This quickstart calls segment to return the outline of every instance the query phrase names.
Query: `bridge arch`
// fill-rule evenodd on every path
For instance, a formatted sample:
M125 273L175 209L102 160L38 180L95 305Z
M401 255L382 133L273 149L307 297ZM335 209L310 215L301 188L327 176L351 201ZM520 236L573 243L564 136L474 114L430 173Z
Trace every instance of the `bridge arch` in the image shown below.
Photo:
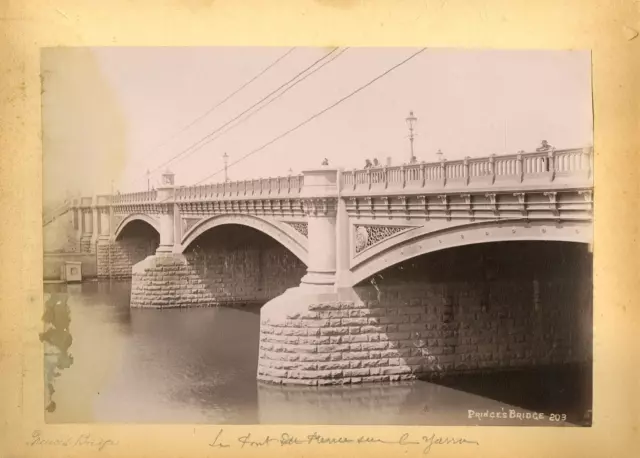
M529 221L523 220L507 220L496 222L479 222L461 225L437 231L422 227L410 230L380 244L363 259L355 260L351 268L351 283L355 285L389 267L424 254L461 246L485 243L515 241L552 241L582 243L592 243L592 226L590 221L567 221L558 223L552 220L543 220Z
M204 219L196 224L188 231L184 235L180 245L179 252L183 253L191 243L192 243L200 236L211 229L225 225L240 225L249 227L267 235L278 242L286 248L300 260L304 265L308 265L308 252L307 241L293 229L284 223L266 219L251 215L241 214L227 214L225 215L217 215Z
M114 232L113 240L118 240L118 239L125 228L128 224L134 221L141 221L149 225L160 235L160 226L159 222L150 216L145 214L139 213L135 213L129 215L122 220L117 226Z

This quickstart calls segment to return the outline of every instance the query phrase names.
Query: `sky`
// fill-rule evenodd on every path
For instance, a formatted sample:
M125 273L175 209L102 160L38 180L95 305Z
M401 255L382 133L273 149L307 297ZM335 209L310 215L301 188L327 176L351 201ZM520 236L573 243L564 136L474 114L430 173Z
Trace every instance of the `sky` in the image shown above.
M230 180L295 174L319 166L325 157L331 165L350 169L363 166L366 158L391 159L393 165L409 161L410 151L406 118L412 109L417 119L414 146L418 160L433 161L439 148L448 160L533 150L545 139L558 149L592 145L591 61L589 51L511 51L426 49L333 108L256 153L252 152L364 85L417 52L418 48L341 48L319 63L335 58L248 119L231 122L215 140L194 151L187 149L204 137L220 128L332 50L328 48L156 48L52 48L42 51L43 96L42 105L45 198L77 193L85 194L136 191L158 183L160 174L168 168L175 174L177 185L220 182L224 179L223 153L228 155ZM223 103L219 103L261 72L260 76Z

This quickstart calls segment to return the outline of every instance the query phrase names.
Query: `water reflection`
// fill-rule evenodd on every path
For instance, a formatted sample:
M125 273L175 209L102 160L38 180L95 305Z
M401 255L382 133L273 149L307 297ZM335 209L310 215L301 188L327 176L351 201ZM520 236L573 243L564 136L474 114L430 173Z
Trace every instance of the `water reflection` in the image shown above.
M80 285L46 285L45 290L50 296L45 317L52 331L43 333L43 341L59 350L45 356L48 384L55 376L55 407L46 412L46 421L53 423L85 423L96 422L240 424L274 423L339 424L405 424L446 425L487 424L468 417L468 410L509 409L504 397L491 399L482 395L423 381L398 383L316 387L268 385L256 381L259 340L259 307L146 310L129 308L130 282L88 282ZM73 316L73 358L69 353L71 316ZM494 421L490 424L527 424L520 421Z
M490 411L507 413L507 418L510 411L524 414L530 411L469 393L423 381L411 381L391 383L312 387L277 385L258 383L259 416L260 423L273 424L310 424L409 425L439 425L443 426L460 425L534 425L539 426L558 425L549 421L502 419L479 419L474 416L469 418L469 410L480 412Z
M80 285L45 285L45 291L65 298L74 317L74 366L57 381L57 410L47 414L47 422L138 422L165 423L172 422L207 423L256 423L256 375L259 333L259 307L151 310L129 308L130 283L125 281L84 283Z

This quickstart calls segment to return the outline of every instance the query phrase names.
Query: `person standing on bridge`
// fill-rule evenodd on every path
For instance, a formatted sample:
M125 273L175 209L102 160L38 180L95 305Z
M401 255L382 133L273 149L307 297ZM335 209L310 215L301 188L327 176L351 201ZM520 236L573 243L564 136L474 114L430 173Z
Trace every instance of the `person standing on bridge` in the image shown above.
M366 159L365 161L365 165L364 168L367 169L371 168L372 167L372 163L370 159Z
M554 148L550 145L548 144L547 140L542 140L541 145L540 147L536 148L536 152L551 152ZM549 158L545 156L544 159L544 163L545 171L549 171L550 169L550 163Z
M547 140L542 140L541 144L542 145L535 150L538 152L547 152L551 150L552 149L551 145L548 144Z
M380 180L380 178L379 173L374 173L372 178L374 183L378 183ZM372 167L375 168L379 168L380 166L380 164L377 158L374 158L373 161Z

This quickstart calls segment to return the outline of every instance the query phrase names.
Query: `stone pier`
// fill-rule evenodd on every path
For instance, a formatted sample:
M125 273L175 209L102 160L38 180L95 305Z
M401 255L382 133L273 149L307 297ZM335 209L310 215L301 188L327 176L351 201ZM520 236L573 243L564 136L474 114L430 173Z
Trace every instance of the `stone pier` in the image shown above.
M500 247L481 246L440 253L385 271L365 284L336 293L316 294L302 287L291 289L268 303L261 310L260 356L257 379L276 383L317 385L406 380L434 374L520 368L587 362L591 359L592 319L590 256L585 247L578 245L543 247L530 244L511 244ZM484 276L495 267L511 269L499 279ZM540 250L552 265L531 266ZM492 262L481 260L493 251L501 258ZM570 264L576 271L565 270Z
M299 260L279 244L260 232L241 226L222 226L216 230L205 234L183 253L159 253L149 257L133 266L131 306L156 308L248 304L262 304L281 294L288 288L297 286L306 269Z

